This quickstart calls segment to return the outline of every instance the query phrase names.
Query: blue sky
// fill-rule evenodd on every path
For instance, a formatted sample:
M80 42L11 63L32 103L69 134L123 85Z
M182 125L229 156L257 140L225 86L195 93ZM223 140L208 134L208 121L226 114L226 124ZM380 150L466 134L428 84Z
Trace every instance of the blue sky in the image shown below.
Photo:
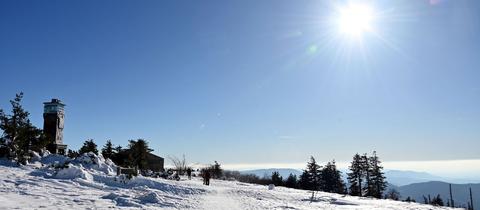
M185 154L190 161L204 163L217 161L228 164L295 163L306 162L311 154L323 161L331 160L348 161L354 153L377 151L384 161L422 161L480 159L480 9L480 2L467 0L405 1L362 1L375 10L376 18L372 23L375 33L364 33L360 39L340 34L331 20L336 18L336 9L349 3L342 1L290 1L284 0L242 1L0 1L0 107L8 110L8 100L21 90L25 93L24 105L31 113L31 118L38 127L42 125L42 102L57 97L66 103L65 141L71 148L78 149L84 140L92 137L101 146L109 138L116 144L126 145L128 139L144 138L149 141L152 148L161 156Z

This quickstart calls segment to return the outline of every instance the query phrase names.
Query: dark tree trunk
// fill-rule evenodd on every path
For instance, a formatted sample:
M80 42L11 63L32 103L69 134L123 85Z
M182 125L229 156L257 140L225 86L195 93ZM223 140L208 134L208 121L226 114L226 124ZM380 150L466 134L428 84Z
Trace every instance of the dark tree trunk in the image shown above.
M469 188L470 192L470 196L471 210L474 210L473 199L472 192L471 188Z
M450 198L450 204L451 206L449 207L454 207L454 205L455 207L453 198L452 193L452 188L451 184L449 184L449 188Z

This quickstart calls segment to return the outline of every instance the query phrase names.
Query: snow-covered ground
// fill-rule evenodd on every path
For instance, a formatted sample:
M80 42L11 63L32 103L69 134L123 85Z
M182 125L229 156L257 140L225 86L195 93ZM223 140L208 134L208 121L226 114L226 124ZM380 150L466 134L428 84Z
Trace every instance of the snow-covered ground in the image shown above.
M245 209L426 209L449 209L426 205L393 201L354 197L327 193L317 193L318 200L310 203L308 191L291 189L280 187L269 190L267 186L248 184L232 181L211 180L211 186L203 186L201 180L197 178L190 180L183 178L179 181L142 177L137 177L130 180L123 179L114 175L115 165L109 161L97 156L82 157L72 161L67 169L56 169L52 166L62 165L65 159L59 156L50 155L42 158L38 158L38 162L21 167L10 166L5 160L0 161L0 209L140 209L220 209L224 210Z

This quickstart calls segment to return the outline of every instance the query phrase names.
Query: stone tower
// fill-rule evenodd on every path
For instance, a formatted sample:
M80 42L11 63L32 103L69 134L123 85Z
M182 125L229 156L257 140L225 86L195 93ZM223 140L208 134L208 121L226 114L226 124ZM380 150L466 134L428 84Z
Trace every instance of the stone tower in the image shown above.
M64 117L64 109L65 105L59 99L53 99L49 102L44 102L44 115L43 113L44 120L44 124L43 129L45 136L49 139L49 143L46 148L52 153L59 154L65 154L67 145L63 144L63 139Z

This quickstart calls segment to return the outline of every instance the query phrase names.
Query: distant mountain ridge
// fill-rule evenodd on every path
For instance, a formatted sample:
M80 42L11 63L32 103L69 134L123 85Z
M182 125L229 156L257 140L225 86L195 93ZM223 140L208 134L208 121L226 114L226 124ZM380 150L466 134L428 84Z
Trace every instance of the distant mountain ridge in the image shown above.
M424 172L409 171L393 170L386 170L385 173L386 178L387 176L387 181L391 184L398 186L409 185L409 184L425 182L432 181L439 181L444 180L444 178L437 176Z
M240 173L245 174L253 174L261 178L262 178L266 175L271 177L272 173L276 171L285 179L290 175L288 174L293 174L297 176L297 177L301 175L302 173L302 171L297 169L285 168L271 168L267 169L262 169L248 170L240 171Z
M385 176L387 177L387 181L391 184L399 186L409 185L410 184L426 182L435 181L439 181L446 182L454 184L463 184L476 183L480 183L480 177L477 179L468 179L450 178L433 175L429 173L423 172L412 171L394 170L385 170Z
M392 187L399 191L403 200L409 196L417 201L417 202L422 203L424 202L423 196L428 197L429 194L432 197L439 194L444 201L446 203L449 198L449 183L445 182L437 181L430 181L428 182L416 183L403 186L399 187ZM452 189L453 199L456 206L461 205L466 207L469 200L469 188L471 188L473 196L474 203L474 207L480 208L480 183L476 184L452 184Z
M447 178L430 174L426 172L408 171L400 170L385 170L385 175L389 183L396 186L402 186L411 184L415 183L419 183L433 181L440 181L457 184L480 183L480 177L477 179L463 179ZM245 170L240 172L244 174L252 174L256 175L260 177L264 177L264 175L270 176L274 171L278 171L282 177L286 178L291 173L298 176L302 174L302 170L290 168L268 168L270 169L265 169ZM348 169L339 169L342 173L342 177L346 182L346 174L348 173Z

